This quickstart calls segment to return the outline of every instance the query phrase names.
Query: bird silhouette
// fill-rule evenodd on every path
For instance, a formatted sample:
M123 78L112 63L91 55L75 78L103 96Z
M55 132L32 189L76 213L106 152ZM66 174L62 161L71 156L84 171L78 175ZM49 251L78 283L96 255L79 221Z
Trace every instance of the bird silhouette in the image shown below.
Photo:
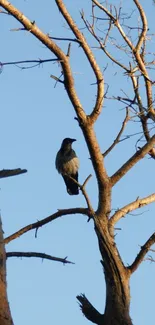
M75 183L70 177L74 178L78 183L78 177L79 161L74 150L72 148L72 143L77 140L76 139L66 138L62 141L61 147L56 156L56 160L55 162L56 168L58 171L62 176L66 185L67 190L68 194L73 195L78 195L79 193L79 189L78 184Z

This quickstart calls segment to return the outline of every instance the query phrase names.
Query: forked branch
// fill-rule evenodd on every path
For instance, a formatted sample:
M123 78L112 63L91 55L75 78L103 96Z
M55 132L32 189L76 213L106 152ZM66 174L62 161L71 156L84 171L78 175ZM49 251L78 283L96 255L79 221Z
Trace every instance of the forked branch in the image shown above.
M86 118L86 116L76 92L74 85L74 80L72 74L71 68L69 63L68 58L64 52L61 49L49 36L42 32L36 24L36 23L31 21L19 10L12 5L9 1L5 0L0 0L0 5L19 21L25 28L26 30L30 32L48 48L58 59L61 63L62 68L64 76L64 82L65 88L72 103L78 117L80 121L81 121L85 122Z
M86 115L80 101L75 89L73 76L69 60L67 56L55 42L47 35L41 31L38 27L35 22L31 22L25 15L16 8L7 0L0 0L0 5L19 21L25 28L26 30L30 32L48 48L60 61L61 67L63 72L64 80L64 85L67 92L68 96L72 103L77 115L78 121L80 125L84 135L89 151L92 161L93 166L95 171L98 183L99 191L99 207L98 211L100 214L104 210L106 214L110 209L110 198L111 190L107 173L103 164L103 157L101 153L100 148L98 144L92 124L95 122L101 111L104 95L104 85L102 73L89 46L88 45L83 35L77 27L72 18L68 12L62 0L55 0L58 7L63 16L74 34L79 41L95 74L97 83L97 97L95 107L91 115L86 117ZM109 195L106 194L108 189Z
M72 181L78 185L82 193L85 198L89 212L89 214L92 214L92 217L95 213L93 209L87 193L85 189L85 187L87 183L92 176L91 173L86 179L82 185L73 178L74 177L68 176Z
M128 68L129 67L127 67L112 56L110 52L109 53L106 47L106 44L109 38L110 31L112 26L113 26L112 21L113 20L109 20L109 25L108 30L105 37L104 42L100 40L102 39L96 35L94 28L94 25L91 25L85 18L83 12L81 14L81 17L86 27L89 32L96 40L99 44L100 45L100 49L106 54L109 59L117 65L119 66L128 73L130 72ZM95 17L92 18L95 20Z
M138 39L137 45L135 47L134 45L127 36L122 27L117 16L117 14L115 18L110 11L97 0L92 0L92 2L108 16L112 22L117 28L120 34L123 38L125 42L131 50L134 56L138 66L144 78L146 88L147 106L149 116L154 122L155 120L155 111L153 107L152 90L152 83L149 76L145 63L141 55L140 50L143 43L145 42L147 30L147 20L143 9L138 0L134 0L134 2L140 14L142 22L142 31Z
M146 16L144 11L141 5L138 0L134 0L134 2L136 6L139 11L142 23L142 30L140 35L136 46L136 50L139 52L143 43L145 40L148 29L148 26Z
M93 53L86 40L84 36L78 28L73 20L73 19L67 10L62 0L55 0L60 11L67 22L70 28L76 37L79 42L93 70L96 77L97 87L97 94L96 103L92 113L90 115L90 119L93 124L96 120L101 111L103 103L104 95L104 85L103 76L101 71L97 63Z
M119 21L118 17L114 17L110 11L104 6L101 4L100 4L98 0L92 0L92 2L108 16L116 27L117 27L121 35L129 47L133 52L134 48L134 47L132 43L128 37L127 36L119 22Z

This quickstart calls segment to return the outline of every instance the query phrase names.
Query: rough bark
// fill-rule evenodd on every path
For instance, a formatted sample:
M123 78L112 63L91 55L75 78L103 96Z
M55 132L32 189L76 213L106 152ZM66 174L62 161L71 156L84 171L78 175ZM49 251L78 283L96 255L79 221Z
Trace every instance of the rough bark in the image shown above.
M114 8L115 15L113 16L113 9L110 5L110 11L102 4L96 0L90 1L101 10L101 12L106 14L106 18L109 22L109 27L104 41L95 34L94 22L92 25L88 23L83 14L81 16L88 30L98 43L100 47L113 62L124 70L127 75L131 78L135 99L130 98L124 99L129 101L131 108L135 106L134 111L141 121L143 132L147 143L141 148L110 177L108 176L104 162L104 158L115 146L118 142L123 131L128 115L124 121L121 129L114 142L106 152L102 154L95 134L94 125L102 110L104 97L106 97L104 90L104 80L102 72L83 34L77 26L64 4L63 0L55 0L56 5L73 33L75 37L74 41L78 42L86 57L94 74L97 88L95 105L89 115L87 115L81 103L76 91L73 75L69 60L69 46L67 56L62 50L54 41L54 39L41 31L34 21L30 21L25 15L16 8L7 0L0 0L0 6L17 19L22 24L24 29L28 31L33 35L41 42L56 56L56 60L60 62L61 68L61 74L63 71L63 80L53 76L54 79L62 83L73 106L77 116L76 118L82 131L88 148L91 160L95 173L98 185L99 198L97 212L93 210L82 185L80 188L86 200L88 209L78 208L62 210L42 220L25 227L5 239L5 244L32 229L36 229L36 235L38 228L51 221L66 214L81 213L86 215L90 218L94 218L95 229L99 244L106 284L106 302L104 314L100 314L83 294L77 297L82 311L87 319L99 325L132 325L132 321L129 314L130 300L130 293L129 282L131 274L136 270L151 246L155 241L155 232L141 248L139 253L130 267L125 267L120 256L114 241L114 224L124 215L136 208L149 203L154 202L154 194L143 199L138 199L116 212L109 222L109 217L111 210L111 197L112 187L137 163L147 154L154 158L155 135L151 138L147 122L150 118L155 122L155 111L153 106L152 89L152 83L148 73L146 63L144 56L147 30L148 30L147 20L143 9L138 0L133 1L140 14L142 27L138 39L136 46L132 42L132 38L126 34L120 22L120 9ZM108 39L111 26L116 27L119 33L126 45L127 53L131 52L133 60L126 65L122 64L108 52L106 45ZM1 290L0 301L0 316L7 320L4 322L0 317L0 325L8 325L12 324L10 312L7 300L5 270L5 251L1 240L1 258L0 269L1 273L0 286ZM140 76L144 79L146 95L147 108L144 109L140 96L139 81ZM0 177L12 176L8 172L2 171ZM93 20L95 17L92 6ZM122 100L119 95L116 100Z
M109 233L107 226L102 224L102 219L96 217L95 224L95 230L98 238L100 251L102 258L101 264L102 263L105 276L106 286L106 302L104 316L103 321L103 325L132 325L132 321L129 314L130 300L130 290L129 286L130 272L124 265L115 244L114 240Z
M13 325L13 321L12 319L9 305L8 300L6 286L7 288L6 281L6 256L4 244L3 239L3 233L1 219L0 220L0 325Z

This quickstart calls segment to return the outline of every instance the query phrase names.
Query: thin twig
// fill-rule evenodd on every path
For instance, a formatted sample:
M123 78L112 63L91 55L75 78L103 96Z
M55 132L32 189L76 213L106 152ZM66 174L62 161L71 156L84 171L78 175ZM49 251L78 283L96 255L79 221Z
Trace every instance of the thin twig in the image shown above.
M76 39L70 38L57 37L53 37L49 35L49 38L53 40L57 40L66 41L76 42L80 44L80 40L75 38Z
M9 30L12 32L23 31L26 31L26 28L14 28Z
M57 81L55 82L59 82L64 84L64 81L63 81L57 77L51 74L50 77L55 80Z
M81 191L85 198L87 205L88 209L92 215L93 217L95 213L90 202L88 195L85 189L85 187L87 183L92 176L91 173L86 179L82 185L78 182L72 177L68 175L69 178L73 180L72 181L78 185ZM90 219L90 216L89 217Z
M119 142L121 136L124 130L126 125L130 118L129 115L129 110L130 109L126 108L126 116L122 124L122 126L117 136L111 146L103 153L103 157L106 157Z
M6 11L0 9L0 15L1 13L4 14L9 15L11 14Z
M71 43L69 43L67 53L67 57L70 57L71 47Z
M149 260L147 261L154 262L155 264L155 259L153 259L153 257L149 255L148 257L143 260Z
M145 112L142 102L139 92L139 87L138 78L136 77L132 74L130 76L133 86L135 94L138 104L140 114L139 115L141 122L144 134L145 137L147 141L150 139L150 136L147 124L147 117L145 116Z
M92 176L91 173L86 179L83 184L82 186L85 187L87 183Z
M107 16L111 19L113 23L118 29L121 35L125 41L131 49L133 52L134 48L134 47L132 43L128 37L126 35L117 18L117 17L115 18L108 9L101 4L96 0L92 0L94 4L103 11L104 11Z
M108 56L111 61L118 65L124 70L128 73L129 73L129 69L123 64L121 63L117 60L107 51L106 47L106 43L109 37L110 31L113 25L110 19L109 24L109 25L107 33L105 37L104 42L102 42L100 38L97 35L92 27L89 23L89 22L85 20L84 15L81 15L81 17L87 29L90 33L96 40L100 46L100 49L103 50L104 53Z
M9 65L25 64L36 63L40 64L50 62L58 62L56 61L60 62L60 60L56 59L39 59L37 60L24 60L20 61L4 62L0 62L0 63L2 66Z
M149 251L155 252L155 249L150 249Z

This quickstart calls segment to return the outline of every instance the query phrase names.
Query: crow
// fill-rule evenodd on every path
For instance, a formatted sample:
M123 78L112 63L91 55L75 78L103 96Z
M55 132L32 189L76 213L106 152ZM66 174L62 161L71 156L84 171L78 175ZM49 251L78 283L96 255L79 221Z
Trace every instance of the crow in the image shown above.
M70 177L74 178L78 183L78 177L79 161L74 150L72 148L72 143L77 140L76 139L66 138L62 141L61 147L56 156L55 164L58 171L62 176L66 185L67 190L68 194L73 195L78 195L79 193L79 189L78 184L75 183Z

